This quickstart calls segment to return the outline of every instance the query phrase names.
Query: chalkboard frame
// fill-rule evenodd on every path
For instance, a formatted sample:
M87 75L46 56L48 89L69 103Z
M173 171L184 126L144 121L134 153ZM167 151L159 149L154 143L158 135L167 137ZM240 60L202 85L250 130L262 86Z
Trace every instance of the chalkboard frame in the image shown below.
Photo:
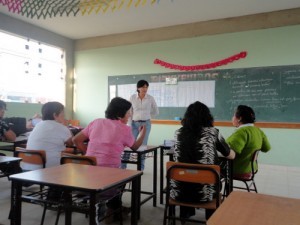
M271 128L290 129L299 129L300 127L300 123L292 123L274 122L257 122L256 121L255 126L262 128ZM151 122L152 124L165 125L180 125L181 123L180 121L172 120L160 120L152 119ZM230 121L215 121L214 124L214 126L225 127L233 127L232 122Z

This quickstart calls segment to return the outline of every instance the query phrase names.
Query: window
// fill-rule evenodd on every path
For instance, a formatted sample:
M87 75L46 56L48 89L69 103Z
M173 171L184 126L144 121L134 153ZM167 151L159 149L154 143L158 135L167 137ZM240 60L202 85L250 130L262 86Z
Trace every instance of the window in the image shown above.
M63 49L38 42L37 41L20 37L6 33L0 31L0 99L9 102L43 103L50 101L58 101L64 104L65 100L65 53Z

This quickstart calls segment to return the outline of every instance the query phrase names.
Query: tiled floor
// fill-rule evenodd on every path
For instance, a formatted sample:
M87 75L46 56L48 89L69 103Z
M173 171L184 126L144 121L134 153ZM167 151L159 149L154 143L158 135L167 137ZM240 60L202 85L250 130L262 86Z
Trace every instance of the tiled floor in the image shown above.
M300 167L290 167L267 165L260 165L259 171L255 180L256 180L257 186L259 193L281 196L300 199ZM164 206L159 204L159 200L157 197L157 207L152 207L152 201L148 202L141 207L141 219L139 220L139 224L146 225L155 225L162 224ZM0 178L0 225L9 225L11 222L7 219L10 206L10 182L5 178ZM40 224L40 222L42 211L42 207L35 205L23 203L22 212L22 225L33 225ZM146 168L142 177L142 186L144 190L152 190L148 187L152 187L152 177L151 158L146 161ZM72 220L74 225L88 224L88 219L82 214L74 213ZM47 211L45 225L54 225L56 213L52 211ZM129 193L124 195L124 205L128 205L130 203L129 198ZM64 224L64 217L62 214L59 225ZM128 225L131 223L129 219L124 222L124 225ZM200 217L203 216L203 211L198 210ZM130 165L128 169L134 169L134 165ZM112 224L119 224L117 221Z

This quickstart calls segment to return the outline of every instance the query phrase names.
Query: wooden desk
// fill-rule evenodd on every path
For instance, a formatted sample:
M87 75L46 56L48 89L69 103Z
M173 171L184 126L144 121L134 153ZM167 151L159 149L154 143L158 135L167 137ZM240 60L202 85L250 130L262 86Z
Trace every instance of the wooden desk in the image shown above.
M27 143L28 137L24 136L18 136L15 141L0 141L0 150L13 152L13 155L16 156L15 151L16 147L21 147L25 144Z
M219 155L220 164L221 168L224 168L225 170L222 175L225 180L225 196L228 196L233 190L233 160L228 159L223 156ZM162 145L160 147L160 204L163 204L163 194L165 193L164 188L164 178L165 176L164 171L165 165L164 160L164 156L168 156L169 157L169 161L174 161L173 156L174 153L171 147Z
M174 161L173 158L173 150L168 146L161 145L160 148L160 204L163 204L164 185L164 175L165 177L164 170L165 166L164 161L164 157L166 154L169 158L169 161Z
M260 194L237 191L233 191L225 201L221 205L217 210L207 222L207 225L300 225L300 199L296 199Z
M19 170L20 166L20 161L22 160L21 158L13 157L4 156L0 156L0 169L2 170L2 174L0 174L0 177L3 177L20 172ZM9 166L9 173L6 172L5 169L8 168Z
M18 163L23 159L15 157L4 156L0 156L0 165L3 165L16 162Z
M157 190L157 149L160 147L158 146L141 146L146 148L141 150L135 151L133 151L129 149L125 149L124 152L126 153L133 154L137 154L137 159L136 161L128 160L122 160L122 163L136 164L137 166L137 170L141 170L141 166L142 156L147 154L153 152L153 190L152 192L146 191L141 190L141 194L150 195L139 202L141 205L150 200L153 199L153 204L154 208L156 206Z
M11 204L12 210L11 225L21 225L22 219L21 215L22 199L22 183L35 184L47 186L54 188L62 188L65 193L71 193L74 191L83 191L90 194L89 225L96 225L95 216L95 211L96 195L108 190L124 185L129 182L132 182L131 209L131 224L136 225L138 217L139 209L140 181L141 175L144 174L140 171L94 166L74 164L71 163L49 168L36 170L10 176L12 183L12 199ZM71 213L72 214L71 210L72 198L65 200L65 225L72 225Z

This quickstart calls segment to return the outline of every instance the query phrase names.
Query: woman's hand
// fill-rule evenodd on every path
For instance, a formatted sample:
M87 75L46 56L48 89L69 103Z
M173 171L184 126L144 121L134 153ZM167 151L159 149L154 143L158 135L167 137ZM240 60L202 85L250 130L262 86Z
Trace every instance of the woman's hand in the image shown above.
M131 148L132 150L136 150L142 145L146 132L146 127L147 126L143 125L139 127L139 135L136 141Z
M145 125L141 125L139 128L139 132L140 136L142 133L146 133L146 126Z

